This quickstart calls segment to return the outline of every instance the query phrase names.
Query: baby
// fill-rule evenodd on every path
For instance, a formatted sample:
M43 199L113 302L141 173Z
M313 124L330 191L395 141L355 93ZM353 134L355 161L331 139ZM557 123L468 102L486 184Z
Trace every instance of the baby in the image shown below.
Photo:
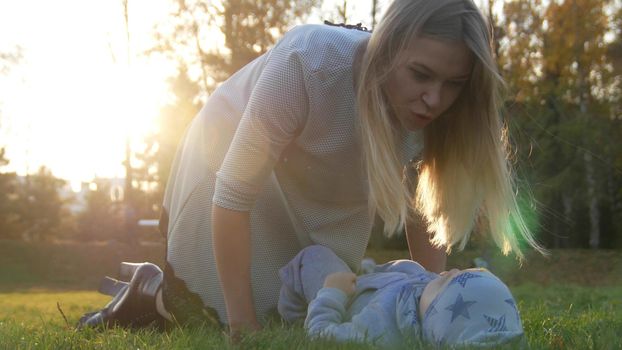
M507 286L489 272L483 269L451 270L439 275L425 270L420 264L409 260L399 260L376 266L374 272L356 277L344 262L326 247L315 245L304 249L279 272L282 284L278 307L279 312L286 321L305 320L304 325L310 335L345 341L369 342L384 346L396 346L419 342L443 346L460 345L473 345L492 346L522 337L523 332L516 304Z

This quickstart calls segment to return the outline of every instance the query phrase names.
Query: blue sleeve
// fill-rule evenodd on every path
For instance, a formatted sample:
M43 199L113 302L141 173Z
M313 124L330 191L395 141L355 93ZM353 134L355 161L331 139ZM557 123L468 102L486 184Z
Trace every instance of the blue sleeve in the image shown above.
M340 290L335 288L322 288L318 293L316 297L309 305L307 317L305 321L305 328L311 337L330 338L339 341L355 341L364 342L366 339L366 327L361 328L349 321L345 320L346 311L345 306L349 298Z

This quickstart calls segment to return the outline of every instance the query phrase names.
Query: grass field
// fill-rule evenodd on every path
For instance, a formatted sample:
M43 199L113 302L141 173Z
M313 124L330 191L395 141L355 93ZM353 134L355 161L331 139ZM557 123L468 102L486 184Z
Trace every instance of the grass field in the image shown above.
M26 245L18 242L0 241L0 349L202 349L206 348L315 349L360 349L360 345L307 340L301 327L286 328L276 322L258 334L246 336L237 346L230 345L220 330L202 329L176 329L163 333L147 330L136 332L114 329L102 331L89 330L76 332L72 327L83 313L103 306L109 298L93 292L103 274L114 275L119 261L162 261L161 245L130 247L117 244L88 245L46 244ZM493 271L507 281L518 302L529 347L535 349L622 349L622 275L622 252L555 251L549 259L531 255L520 269L512 259L492 257ZM378 261L405 257L406 251L374 251L368 253ZM451 266L466 267L475 253L468 251L451 258Z

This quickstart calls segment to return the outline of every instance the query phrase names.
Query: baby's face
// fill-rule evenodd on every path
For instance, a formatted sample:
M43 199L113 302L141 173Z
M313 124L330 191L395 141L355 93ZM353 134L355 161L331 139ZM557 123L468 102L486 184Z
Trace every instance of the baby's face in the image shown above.
M435 279L429 282L425 288L421 296L419 303L419 311L420 319L423 319L423 316L432 302L438 294L442 292L453 279L460 274L469 271L475 270L479 271L482 269L470 269L460 270L455 268L448 271L441 272L439 276Z

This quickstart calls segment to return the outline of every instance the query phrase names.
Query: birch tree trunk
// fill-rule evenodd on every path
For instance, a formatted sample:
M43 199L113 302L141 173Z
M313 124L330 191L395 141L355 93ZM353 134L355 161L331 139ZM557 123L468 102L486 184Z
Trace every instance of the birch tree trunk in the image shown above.
M372 20L371 25L372 31L374 27L375 28L377 22L376 21L378 6L378 1L376 0L372 0L372 9L371 14Z
M342 23L347 23L348 21L348 15L347 0L343 0L343 2L341 6L337 6L337 11Z
M598 201L596 193L596 182L594 178L594 171L592 157L591 153L588 151L584 151L584 159L586 175L587 192L587 196L589 203L590 230L589 243L590 248L595 249L599 248L600 244L600 215L598 205Z
M620 187L616 186L616 180L614 177L614 171L609 171L607 175L607 185L608 199L611 212L614 217L618 215L622 214L622 199L620 195ZM613 164L614 162L610 155L608 158L608 164Z
M584 62L581 58L584 47L584 42L583 38L579 24L579 11L576 0L572 1L575 25L575 58L577 65L577 79L580 116L585 122L585 126L589 125L588 104L590 94L588 85L589 67L585 67L590 63ZM596 250L600 244L600 215L598 205L597 193L592 154L587 149L583 149L583 158L585 170L586 191L589 210L590 225L589 240L589 247ZM584 130L584 145L589 145L590 137L591 133L587 130Z
M566 193L562 193L562 201L564 217L567 223L564 229L568 229L568 223L573 226L574 222L572 218L573 205L572 201L572 197ZM568 243L569 236L569 232L557 232L555 239L556 244L556 248L564 248Z

